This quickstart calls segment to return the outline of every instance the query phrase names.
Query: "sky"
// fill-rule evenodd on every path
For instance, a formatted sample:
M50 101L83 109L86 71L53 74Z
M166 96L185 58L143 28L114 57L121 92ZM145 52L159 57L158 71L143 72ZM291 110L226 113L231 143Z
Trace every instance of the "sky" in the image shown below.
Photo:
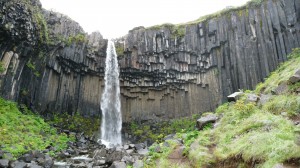
M166 23L170 23L177 24L195 20L202 16L221 10L229 6L241 6L250 0L41 0L43 8L65 14L80 24L86 32L90 33L98 30L105 38L115 38L123 36L127 34L129 30L133 29L135 27L142 26L146 27Z

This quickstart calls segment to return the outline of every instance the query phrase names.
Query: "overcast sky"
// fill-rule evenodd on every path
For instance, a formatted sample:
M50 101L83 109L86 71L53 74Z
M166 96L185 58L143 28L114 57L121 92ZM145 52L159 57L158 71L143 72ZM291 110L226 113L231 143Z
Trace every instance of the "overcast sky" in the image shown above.
M80 24L86 32L90 33L98 30L106 38L113 38L122 36L127 34L128 31L135 27L142 26L148 27L151 26L164 23L182 23L195 20L201 16L212 13L225 8L228 6L241 6L250 0L41 0L42 4L44 8L62 13L68 16L74 20L80 23Z

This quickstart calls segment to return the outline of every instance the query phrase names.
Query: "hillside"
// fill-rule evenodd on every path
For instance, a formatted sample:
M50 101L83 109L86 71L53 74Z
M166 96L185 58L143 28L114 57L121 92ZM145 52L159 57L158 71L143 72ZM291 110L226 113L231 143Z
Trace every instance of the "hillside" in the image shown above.
M201 127L201 131L195 130L181 133L179 132L172 138L160 144L155 144L151 146L149 156L145 159L146 167L219 167L235 167L288 168L295 168L300 166L300 85L300 49L294 49L289 56L289 61L285 62L262 83L258 84L255 90L244 90L242 96L236 98L235 102L226 103L218 107L214 113L204 113L198 123L204 120L203 118L214 115L218 118L215 123L209 122Z
M69 137L65 134L58 134L56 129L52 127L47 123L42 118L28 110L24 105L21 106L22 112L18 108L16 103L4 100L5 99L0 98L0 153L6 153L16 158L27 152L34 150L39 150L52 155L56 152L58 152L67 147L67 142L74 138ZM50 148L56 148L53 150L45 150Z

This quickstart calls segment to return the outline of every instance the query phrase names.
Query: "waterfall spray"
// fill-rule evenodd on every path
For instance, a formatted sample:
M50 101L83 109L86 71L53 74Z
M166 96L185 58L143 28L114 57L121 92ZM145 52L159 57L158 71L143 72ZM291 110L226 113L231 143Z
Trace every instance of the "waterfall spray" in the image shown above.
M109 40L107 47L107 52L106 50L107 55L105 65L106 63L105 72L105 86L101 101L102 120L101 127L101 137L102 143L106 145L108 148L122 144L121 134L122 124L122 117L120 108L120 98L119 75L119 70L117 56L115 49L114 43Z

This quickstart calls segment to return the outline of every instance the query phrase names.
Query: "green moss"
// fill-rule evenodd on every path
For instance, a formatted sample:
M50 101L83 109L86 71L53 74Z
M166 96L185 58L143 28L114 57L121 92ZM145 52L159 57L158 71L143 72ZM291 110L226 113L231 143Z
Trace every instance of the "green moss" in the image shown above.
M40 77L40 73L36 68L35 64L31 61L31 59L29 59L29 60L26 64L26 65L32 72L36 77Z
M121 56L124 55L124 44L122 43L116 43L115 47L116 45L115 49L116 49L117 56Z
M48 146L52 146L56 148L56 152L67 148L67 142L73 139L64 134L58 134L54 128L51 128L49 124L45 123L43 119L29 111L27 108L23 107L24 113L22 114L17 107L16 103L4 100L5 99L0 98L0 145L2 150L12 153L15 158L26 152L32 150L45 150Z
M73 43L77 43L75 44L82 43L86 42L86 39L85 34L80 33L78 34L77 35L68 37L67 41L67 45L71 45Z
M62 129L66 129L75 132L83 132L86 134L84 135L92 136L97 131L99 131L100 125L100 118L94 117L88 118L90 117L84 117L78 112L77 111L74 115L70 115L66 113L64 114L56 114L55 112L51 120L48 121L49 123L57 125L58 127Z
M41 11L36 7L34 7L33 10L34 11L33 15L34 19L37 24L39 31L39 38L41 43L49 44L48 43L50 42L48 32L48 26L46 21Z
M2 73L6 70L3 63L4 62L0 62L0 73Z

